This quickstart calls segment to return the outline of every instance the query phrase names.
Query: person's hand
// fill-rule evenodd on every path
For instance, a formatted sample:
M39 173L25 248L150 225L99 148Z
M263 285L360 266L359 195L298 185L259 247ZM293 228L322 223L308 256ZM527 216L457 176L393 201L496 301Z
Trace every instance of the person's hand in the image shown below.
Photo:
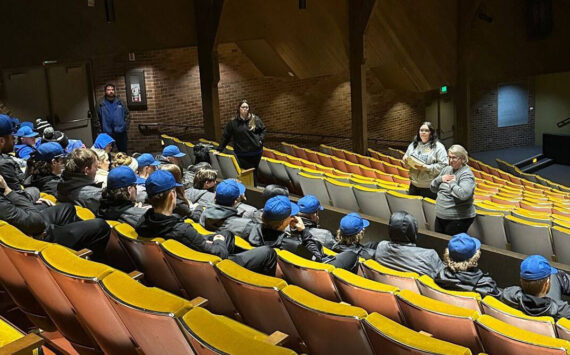
M54 204L51 200L48 200L43 198L39 198L37 201L37 203L43 203L49 206L55 206L55 202Z
M225 241L225 237L222 235L218 234L213 237L213 241L219 240L221 241Z
M455 175L451 175L449 174L447 175L443 175L442 178L442 182L446 182L447 183L455 180Z
M305 226L303 222L300 217L295 216L294 218L293 216L290 222L290 228L296 230L300 232L302 232L305 230Z
M12 191L8 185L7 184L5 180L1 174L0 176L0 189L4 189L4 195L8 195Z
M424 171L428 169L427 166L423 165L416 165L415 169L419 171Z

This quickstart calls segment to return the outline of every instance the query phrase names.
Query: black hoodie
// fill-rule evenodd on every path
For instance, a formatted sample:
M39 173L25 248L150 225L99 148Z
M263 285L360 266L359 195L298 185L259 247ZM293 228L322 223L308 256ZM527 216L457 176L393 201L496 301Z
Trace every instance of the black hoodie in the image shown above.
M57 187L60 181L62 181L61 177L53 174L47 175L31 175L27 177L24 181L23 185L26 187L36 187L42 192L56 196L57 192Z
M226 243L233 244L228 240L231 236L231 233L224 233L226 241L217 240L213 241L207 236L201 235L189 224L185 223L182 218L174 215L168 216L157 213L151 207L143 216L135 228L136 231L141 237L150 238L160 237L166 239L174 239L187 246L197 251L212 254L218 256L223 259L227 258L232 248L228 249Z
M102 197L102 190L100 186L94 182L94 178L83 174L66 174L65 171L62 175L62 181L58 184L56 197L58 201L74 203L86 208L90 209L93 213L97 213L99 209L100 201Z
M501 290L498 288L496 283L489 275L478 268L472 268L468 270L455 272L447 267L439 272L435 280L438 285L445 289L460 291L466 291L477 292L483 297L488 295L498 297L501 295Z
M238 117L229 121L224 129L221 141L219 145L216 149L222 152L231 139L233 141L233 147L236 155L247 156L261 155L263 148L263 142L265 138L265 126L259 117L253 114L251 118L244 120ZM255 120L256 129L253 132L249 127L249 122L251 119Z
M126 223L134 227L139 221L147 210L147 208L136 207L134 202L122 200L114 200L102 199L98 213L98 216L106 220L111 220Z

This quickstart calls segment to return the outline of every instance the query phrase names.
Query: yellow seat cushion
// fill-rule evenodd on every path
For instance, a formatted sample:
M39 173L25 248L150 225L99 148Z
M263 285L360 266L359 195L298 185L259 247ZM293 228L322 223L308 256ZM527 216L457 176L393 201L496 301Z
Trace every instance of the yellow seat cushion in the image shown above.
M405 272L399 271L386 267L382 265L376 261L371 259L364 261L364 265L375 271L380 272L378 273L384 274L401 277L410 278L418 278L419 276L417 273L413 272Z
M106 220L106 221L109 225L112 228L117 225L121 223L121 222L113 220Z
M483 315L476 320L479 323L487 328L491 329L495 332L522 342L532 344L548 347L557 348L563 348L570 351L570 342L565 340L542 335L522 329L504 322L488 315Z
M357 287L365 289L374 291L391 293L393 294L399 291L399 288L394 286L388 285L372 280L359 276L353 273L343 269L338 268L333 271L333 275L338 278L348 283Z
M515 317L520 318L542 322L548 322L554 325L554 318L547 316L542 316L538 317L530 316L526 314L521 311L516 309L509 306L497 299L491 296L487 296L483 299L482 303L492 308Z
M424 198L420 196L416 196L408 195L394 191L388 191L387 193L393 196L406 199L418 199L420 200Z
M54 203L55 204L57 204L58 201L57 201L56 197L52 195L47 193L41 192L40 195L40 197L46 200L48 200Z
M467 348L447 342L419 333L377 313L371 313L366 319L367 322L387 337L395 341L411 348L430 353L437 354L464 355L471 354L471 351Z
M215 266L223 273L231 278L240 282L249 284L254 286L266 288L272 288L278 290L280 290L287 286L287 283L283 280L279 278L263 275L249 270L241 266L230 260L225 259Z
M437 285L433 279L426 275L422 275L419 279L419 281L430 288L442 293L455 296L469 298L473 298L481 302L481 297L479 293L475 292L461 291L456 291L448 290L444 289Z
M171 313L176 316L180 316L192 307L189 301L158 288L147 287L141 284L124 273L119 271L115 271L107 276L101 281L107 291L117 299L126 304L138 309L164 313Z
M448 304L416 293L408 290L402 290L397 296L408 303L428 311L435 313L458 317L476 319L480 316L479 312L472 310Z
M173 239L169 239L162 243L162 247L169 252L174 255L181 258L193 261L202 262L206 262L211 264L215 264L221 261L219 257L214 255L200 252L196 251Z
M242 249L249 250L254 248L249 242L242 238L236 235L235 238L235 246L236 246Z
M49 246L50 243L38 240L35 239L26 235L21 231L15 227L7 223L0 226L0 240L10 247L21 250L26 251L40 251Z
M131 225L124 223L120 223L122 224L115 225L114 228L116 232L123 236L127 238L136 240L138 239L138 235L135 230Z
M20 331L4 320L4 319L0 318L0 348L12 342L24 337L24 336Z
M42 258L50 265L54 268L64 273L84 278L95 279L101 279L115 270L112 267L99 263L81 258L66 248L57 244L53 244L41 251Z
M296 265L296 266L309 269L326 271L331 272L336 268L332 265L322 263L313 261L306 259L284 250L277 250L278 256L283 260L288 263Z
M76 205L75 207L77 215L80 219L85 220L90 220L95 218L95 217L94 213L90 210L86 208L79 206Z
M186 219L185 222L191 224L194 229L199 233L203 235L213 234L216 232L210 231L206 229L198 223L195 222L190 219Z
M363 308L351 306L346 304L333 302L317 296L299 287L293 285L289 285L282 290L281 292L290 299L304 307L306 307L322 313L348 317L355 317L359 319L363 319L367 316L367 312Z

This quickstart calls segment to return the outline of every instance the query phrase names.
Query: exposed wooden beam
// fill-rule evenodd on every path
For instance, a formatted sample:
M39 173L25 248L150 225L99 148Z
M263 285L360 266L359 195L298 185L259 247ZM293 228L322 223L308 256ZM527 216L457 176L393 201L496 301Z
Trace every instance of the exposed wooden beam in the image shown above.
M205 133L208 138L219 141L221 137L221 130L218 89L218 84L220 77L217 50L217 38L219 26L224 0L195 0L194 2L197 42L198 60L200 77L203 117Z
M351 96L352 139L353 151L362 154L366 154L368 147L367 107L366 88L366 70L364 52L364 34L372 11L375 4L375 0L349 0L349 60L350 74Z

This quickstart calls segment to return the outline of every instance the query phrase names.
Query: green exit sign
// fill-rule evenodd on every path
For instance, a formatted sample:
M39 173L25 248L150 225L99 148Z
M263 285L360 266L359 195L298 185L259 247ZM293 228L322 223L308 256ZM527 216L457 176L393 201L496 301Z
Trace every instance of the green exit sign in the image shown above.
M440 94L447 94L448 92L448 86L446 85L444 85L440 87Z

